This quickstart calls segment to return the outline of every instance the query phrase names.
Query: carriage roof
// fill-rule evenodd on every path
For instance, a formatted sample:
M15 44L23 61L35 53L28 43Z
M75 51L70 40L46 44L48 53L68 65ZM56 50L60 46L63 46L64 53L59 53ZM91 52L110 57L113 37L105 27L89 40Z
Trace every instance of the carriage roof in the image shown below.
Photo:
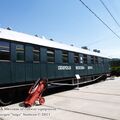
M86 54L91 55L102 57L104 57L108 58L108 56L103 55L100 53L93 52L88 50L81 49L81 48L65 44L53 41L50 40L45 38L46 37L38 37L31 35L29 35L27 34L14 31L1 28L0 29L0 38L5 39L12 41L22 42L27 43L29 43L37 45L49 47L54 48L65 50L75 52Z

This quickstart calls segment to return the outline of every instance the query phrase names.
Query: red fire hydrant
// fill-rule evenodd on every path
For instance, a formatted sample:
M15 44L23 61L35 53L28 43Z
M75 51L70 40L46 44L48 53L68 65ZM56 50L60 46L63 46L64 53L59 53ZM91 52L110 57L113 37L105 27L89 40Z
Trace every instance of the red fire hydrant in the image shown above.
M45 100L42 96L43 92L46 88L47 84L47 79L41 79L43 80L39 79L38 79L35 83L30 89L29 91L29 95L25 101L24 102L25 107L29 107L28 106L30 107L34 104L36 100L39 100L39 104L41 105L45 103Z

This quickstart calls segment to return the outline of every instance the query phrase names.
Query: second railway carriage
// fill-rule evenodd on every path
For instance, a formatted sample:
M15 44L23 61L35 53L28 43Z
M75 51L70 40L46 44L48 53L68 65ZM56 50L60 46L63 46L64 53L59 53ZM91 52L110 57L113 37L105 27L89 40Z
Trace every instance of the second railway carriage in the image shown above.
M43 78L44 77L48 79L48 83L70 83L73 79L77 78L74 76L79 75L80 77L79 83L80 81L80 83L93 80L97 78L105 78L106 76L109 72L109 58L98 53L93 52L86 50L84 50L74 46L71 46L56 42L48 39L30 35L1 28L0 31L0 101L2 104L9 103L9 99L13 99L16 91L17 89L22 88L29 85L39 78ZM7 97L3 97L4 94Z

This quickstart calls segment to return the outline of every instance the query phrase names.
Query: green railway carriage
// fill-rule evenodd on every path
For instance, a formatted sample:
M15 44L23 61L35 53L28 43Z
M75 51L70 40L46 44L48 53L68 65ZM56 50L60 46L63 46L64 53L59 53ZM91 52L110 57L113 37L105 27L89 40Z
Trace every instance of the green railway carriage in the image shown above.
M44 37L42 38L35 36L29 35L22 33L16 32L11 30L3 29L1 27L0 32L0 102L3 103L10 103L5 101L7 100L3 98L3 94L6 94L6 96L11 97L15 94L16 89L31 85L31 83L32 83L39 78L44 78L44 77L48 79L48 83L62 83L60 84L67 83L68 85L73 81L71 80L76 79L76 75L80 76L79 84L80 83L87 81L89 82L97 78L104 77L109 73L109 58L98 53L93 52L81 49L76 47L63 44L55 42L55 41L48 40ZM11 94L9 92L10 90Z

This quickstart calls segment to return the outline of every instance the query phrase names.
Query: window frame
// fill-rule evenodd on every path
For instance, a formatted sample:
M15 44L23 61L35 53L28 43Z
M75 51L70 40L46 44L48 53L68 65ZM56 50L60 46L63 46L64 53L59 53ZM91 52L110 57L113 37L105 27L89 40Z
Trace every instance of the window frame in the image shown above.
M74 53L74 63L78 64L79 62L80 64L80 57L79 53Z
M62 63L65 64L69 63L69 54L68 53L70 52L63 50L62 53Z
M91 60L91 64L95 64L94 56L92 55L90 56Z
M98 56L94 56L94 60L95 64L98 64L99 63L98 58Z
M83 64L88 64L88 55L87 54L83 54Z
M6 41L2 39L0 39L0 42L3 43L7 43L9 45L5 46L7 45L0 45L0 54L3 53L7 53L9 55L7 57L10 59L1 59L0 57L0 61L3 62L10 62L11 60L11 43L8 41ZM6 51L6 49L7 49L7 50Z
M15 48L16 52L16 62L25 62L25 45L22 43L16 43L16 50ZM23 60L19 60L17 59L17 55L18 53L22 53L23 55ZM17 45L23 46L23 48L17 48Z
M104 64L105 64L105 58L101 57L101 63Z
M47 63L53 63L51 64L55 63L55 49L51 48L47 48L46 55L47 53Z
M33 63L39 63L40 61L40 46L36 45L33 45L32 50L33 52ZM36 55L37 54L39 59L37 60L35 60L35 56L34 55ZM34 48L35 48L35 49L34 50ZM36 50L36 48L37 48L37 49Z

